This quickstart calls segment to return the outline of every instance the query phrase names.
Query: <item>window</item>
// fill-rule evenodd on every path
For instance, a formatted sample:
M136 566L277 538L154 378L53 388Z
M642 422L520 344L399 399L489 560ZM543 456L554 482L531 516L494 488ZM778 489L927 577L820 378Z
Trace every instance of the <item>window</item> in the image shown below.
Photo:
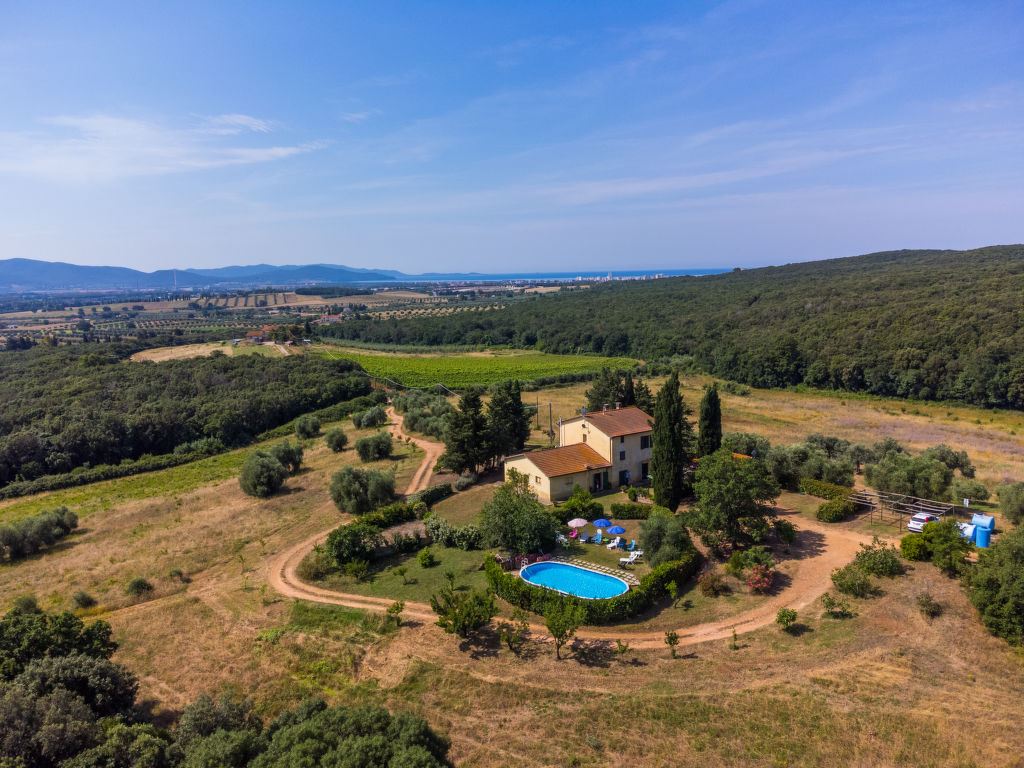
M584 433L582 435L582 441L583 443L587 443L587 435L588 434Z
M538 485L542 484L541 483L541 478L540 476L536 476L535 479L535 483Z
M626 451L620 451L619 454L619 460L623 462L626 458Z
M651 436L647 435L643 435L645 436L641 436L640 445L641 450L647 449L651 448Z
M624 436L620 436L620 444L622 444L625 442L625 438Z

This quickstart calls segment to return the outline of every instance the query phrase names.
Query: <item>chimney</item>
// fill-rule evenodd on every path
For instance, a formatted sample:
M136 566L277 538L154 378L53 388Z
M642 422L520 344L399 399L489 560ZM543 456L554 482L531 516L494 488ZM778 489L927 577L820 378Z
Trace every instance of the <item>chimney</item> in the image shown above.
M615 404L615 409L617 410L621 409L621 402L618 402L618 400Z

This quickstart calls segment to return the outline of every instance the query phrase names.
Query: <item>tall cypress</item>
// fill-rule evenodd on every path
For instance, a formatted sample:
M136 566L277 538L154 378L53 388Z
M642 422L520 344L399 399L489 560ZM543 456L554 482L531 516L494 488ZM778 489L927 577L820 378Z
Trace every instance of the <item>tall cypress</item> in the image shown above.
M633 378L631 372L627 371L623 382L621 403L623 407L635 406L637 404L635 387Z
M705 388L704 394L700 404L699 413L699 430L697 446L697 455L702 457L712 454L721 447L722 439L721 406L720 399L717 388L717 383Z
M657 395L655 403L652 436L651 470L653 490L656 503L674 511L678 506L688 488L687 480L693 457L694 441L692 427L686 419L687 410L679 391L678 373L673 372Z
M487 463L488 455L488 445L487 422L483 411L482 392L481 388L469 388L461 395L458 405L458 410L449 414L445 438L445 451L440 460L440 464L459 474L467 471L474 472L478 467Z
M492 388L492 396L487 406L489 463L493 463L497 459L523 450L526 441L530 435L530 417L521 399L521 387L518 381L509 380L495 384Z

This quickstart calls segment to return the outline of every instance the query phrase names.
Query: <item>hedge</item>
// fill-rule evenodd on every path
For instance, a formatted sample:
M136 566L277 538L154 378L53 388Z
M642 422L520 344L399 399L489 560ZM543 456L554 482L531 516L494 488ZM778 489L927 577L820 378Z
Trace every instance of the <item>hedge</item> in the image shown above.
M653 510L664 510L665 508L648 504L634 503L614 503L609 506L610 517L623 520L646 520Z
M328 423L342 420L354 412L366 409L380 403L386 396L378 390L374 390L371 394L361 396L313 411L290 421L275 428L262 433L257 437L257 441L263 441L292 435L295 430L295 422L304 416L311 415L315 417L322 423Z
M408 504L414 504L421 501L429 506L454 494L451 483L446 482L432 486L417 493L410 495L407 499Z
M356 522L369 524L382 530L392 526L417 519L416 511L413 504L409 503L398 502L380 508L356 518Z
M843 521L854 513L854 507L853 502L848 499L835 499L825 502L819 506L815 517L820 521L829 523L833 523Z
M551 610L558 610L566 601L582 608L584 624L600 624L624 621L643 613L668 594L667 585L671 582L681 585L691 579L697 571L701 561L700 553L691 545L679 559L657 566L641 580L640 584L619 596L607 599L591 600L560 594L546 588L528 583L514 574L503 570L491 554L485 559L484 568L491 587L498 596L515 606L544 615Z
M840 500L848 498L853 492L852 488L810 478L801 478L798 485L800 490L807 494L830 500Z

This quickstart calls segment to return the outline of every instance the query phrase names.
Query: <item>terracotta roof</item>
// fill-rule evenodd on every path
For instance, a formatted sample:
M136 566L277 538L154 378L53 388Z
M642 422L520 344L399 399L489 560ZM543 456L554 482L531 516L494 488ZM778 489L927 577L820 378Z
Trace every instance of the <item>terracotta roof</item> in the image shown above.
M634 406L623 408L589 412L581 417L610 438L650 431L652 418L640 409Z
M581 443L531 452L522 455L531 461L547 478L577 473L593 469L606 469L612 465L586 444Z

